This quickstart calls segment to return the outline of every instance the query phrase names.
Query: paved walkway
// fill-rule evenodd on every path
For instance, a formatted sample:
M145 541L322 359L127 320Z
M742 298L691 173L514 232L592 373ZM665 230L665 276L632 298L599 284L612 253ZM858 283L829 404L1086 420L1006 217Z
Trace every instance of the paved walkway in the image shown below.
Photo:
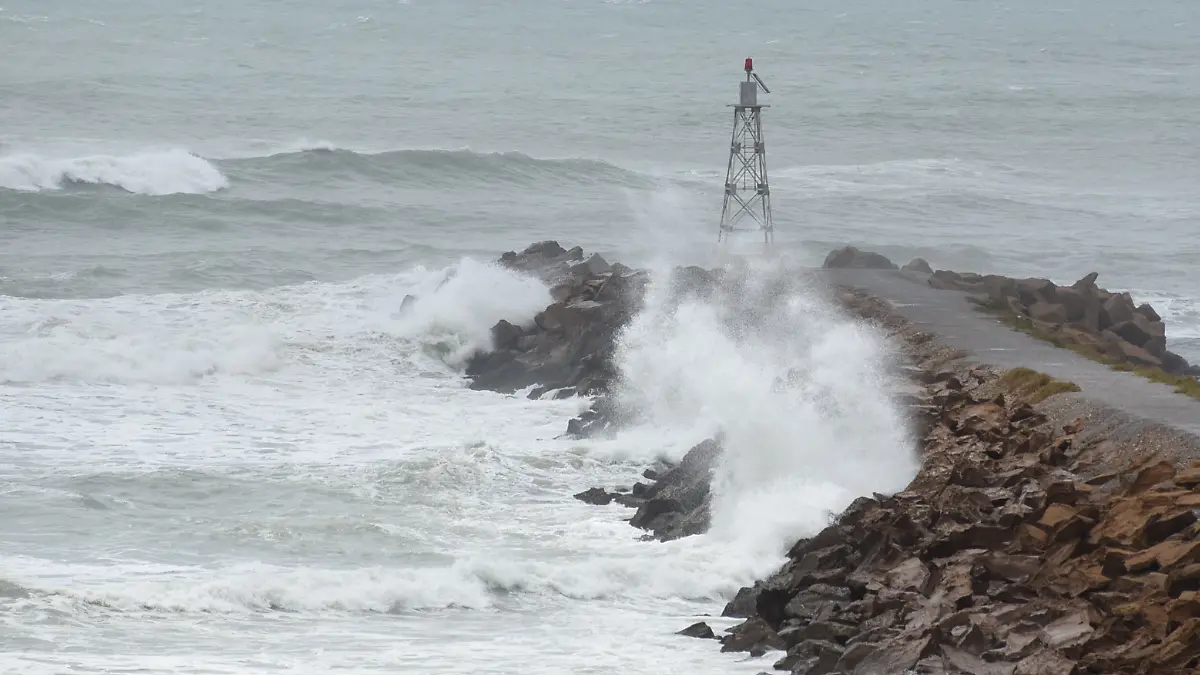
M1176 393L1172 387L1147 380L1131 373L1115 371L1105 366L1017 331L978 311L967 301L965 292L935 289L927 285L923 277L895 271L838 269L822 270L819 274L835 284L856 287L889 302L902 315L915 325L939 336L945 345L971 353L972 360L1002 369L1024 366L1043 372L1053 377L1078 384L1087 398L1138 417L1155 421L1200 436L1200 400Z

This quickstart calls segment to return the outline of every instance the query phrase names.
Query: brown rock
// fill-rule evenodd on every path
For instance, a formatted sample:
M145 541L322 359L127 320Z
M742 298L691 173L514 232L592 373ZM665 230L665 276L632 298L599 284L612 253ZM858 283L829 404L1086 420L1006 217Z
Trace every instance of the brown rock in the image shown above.
M884 577L884 582L893 589L910 591L919 593L923 591L930 577L929 571L919 558L914 557L908 559L892 568Z
M1086 614L1081 612L1077 612L1063 617L1044 626L1041 636L1042 642L1052 649L1062 649L1080 645L1086 642L1095 632Z
M1015 664L1007 663L989 663L970 653L953 647L942 646L942 654L945 662L954 672L969 675L1013 675L1015 668Z
M1168 607L1169 620L1173 623L1180 624L1194 618L1200 618L1200 592L1196 591L1188 591L1180 594L1178 598L1169 602Z
M1003 553L990 553L980 558L980 563L992 577L1015 582L1023 582L1033 575L1039 568L1040 561L1037 556L1019 555L1011 555Z
M1148 660L1156 672L1161 672L1170 667L1180 667L1187 658L1189 649L1194 647L1200 628L1200 619L1191 619L1177 628L1158 644L1152 644L1130 653L1129 658L1137 661Z
M814 675L823 675L832 671L842 655L843 647L831 642L822 640L806 640L789 648L786 656L774 665L775 669L789 670L799 673L810 673Z
M795 629L794 636L798 641L812 640L839 643L844 643L859 632L857 627L835 622L823 621L816 621Z
M1065 542L1079 537L1086 533L1091 525L1090 520L1082 516L1075 508L1062 504L1051 504L1046 510L1042 517L1038 522L1038 526L1050 533L1050 540L1056 542Z
M834 672L850 673L854 672L858 665L869 656L877 649L876 645L864 642L857 642L848 646L834 666Z
M1018 529L1017 534L1018 549L1024 551L1034 552L1042 550L1049 544L1049 534L1043 529L1035 525L1026 523L1021 525Z
M1169 579L1166 574L1154 572L1140 575L1126 575L1114 580L1110 586L1110 591L1138 597L1150 594L1161 594L1166 592Z
M918 639L902 637L891 640L882 644L860 661L853 671L853 675L894 675L910 669L920 660L929 655L933 647L929 635Z
M762 619L754 618L740 625L735 632L722 637L722 652L746 652L760 646L769 648L782 650L787 646L773 628Z
M1109 585L1110 580L1105 574L1102 566L1086 558L1077 558L1066 563L1054 570L1049 569L1043 570L1048 578L1044 587L1059 596L1072 597L1077 597L1087 592L1102 589Z
M1144 539L1147 544L1156 544L1186 529L1197 521L1195 510L1190 507L1179 507L1175 508L1165 509L1149 518L1144 531Z
M1193 465L1193 466L1180 472L1174 476L1174 482L1181 487L1194 488L1200 484L1200 466Z
M1136 494L1144 492L1155 486L1172 480L1175 476L1175 467L1170 463L1164 460L1146 465L1139 469L1133 484L1129 489L1130 494Z
M1181 597L1182 593L1189 591L1196 591L1200 590L1200 564L1191 564L1171 572L1168 577L1166 592L1172 597Z
M1077 663L1065 657L1053 649L1042 649L1036 653L1026 657L1016 664L1014 675L1074 675L1079 672Z

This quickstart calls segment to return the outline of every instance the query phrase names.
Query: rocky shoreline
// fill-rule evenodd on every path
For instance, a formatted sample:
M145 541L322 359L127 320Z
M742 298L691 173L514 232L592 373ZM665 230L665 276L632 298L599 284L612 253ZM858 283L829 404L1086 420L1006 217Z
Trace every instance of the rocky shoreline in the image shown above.
M1070 383L1034 382L1044 396L1034 396L1025 373L1000 373L970 364L869 296L842 288L835 297L846 310L882 328L906 357L915 392L902 399L916 424L922 469L902 493L860 497L825 530L795 543L778 573L739 592L722 614L746 620L719 637L704 623L681 630L682 635L719 638L722 650L768 657L776 669L810 675L897 675L904 672L1015 675L1193 673L1200 665L1200 468L1181 459L1200 457L1200 442L1142 423L1134 430L1114 430L1101 409L1064 419L1062 410L1079 413L1086 400L1058 405ZM611 361L618 333L639 310L648 276L545 242L503 257L500 264L539 275L553 285L555 302L526 327L500 322L493 332L498 350L475 357L468 371L477 387L509 392L534 386L530 395L597 394L593 408L570 423L570 434L598 434L629 419L610 396L617 377ZM663 541L706 531L710 481L721 441L710 439L694 447L678 465L655 467L627 494L595 488L575 496L591 503L618 502L635 509L630 524ZM1063 287L997 277L983 282L956 277L1041 316L1112 333L1169 366L1165 344L1136 341L1159 334L1148 306L1130 308L1126 297L1072 286L1084 299L1082 320ZM713 293L738 280L725 273L686 268L680 293ZM896 267L882 256L843 249L830 255L827 266ZM953 278L914 263L905 268L941 283Z
M999 374L946 356L929 337L909 328L884 305L866 296L842 293L843 303L860 315L882 322L917 367L924 394L914 407L923 420L922 469L903 493L859 498L828 529L796 543L779 573L737 593L722 615L748 619L720 638L723 651L785 652L774 664L777 669L809 674L967 673L973 675L1050 675L1078 673L1191 673L1200 662L1200 528L1196 515L1200 502L1200 464L1179 468L1151 449L1127 466L1113 466L1118 452L1109 433L1095 433L1084 418L1065 421L1032 405ZM1154 446L1154 435L1176 442L1170 432L1143 429L1137 442ZM692 626L688 634L704 634L703 627ZM1193 438L1192 457L1200 456Z

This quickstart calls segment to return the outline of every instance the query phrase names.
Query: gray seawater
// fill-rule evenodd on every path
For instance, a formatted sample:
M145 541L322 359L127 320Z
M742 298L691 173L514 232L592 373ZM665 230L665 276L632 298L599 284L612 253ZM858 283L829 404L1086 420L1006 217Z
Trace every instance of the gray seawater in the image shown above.
M796 345L728 344L704 309L648 316L631 335L622 363L656 423L601 443L556 438L582 401L533 401L465 390L460 365L498 317L530 315L546 303L546 289L486 266L499 252L550 237L632 263L703 259L714 241L730 114L743 57L751 56L771 90L766 122L778 241L795 257L817 263L831 247L847 242L953 269L1036 275L1067 282L1089 273L1160 308L1174 349L1200 361L1200 163L1200 7L1189 1L836 2L343 0L329 2L0 0L0 430L0 669L15 672L495 672L757 672L765 666L671 634L779 561L781 542L813 527L857 492L902 484L911 468L902 428L870 385L886 355L875 337L832 316L797 327ZM667 546L636 541L620 511L582 506L568 495L593 484L624 482L658 452L677 456L713 425L743 429L747 443L723 470L715 533ZM779 359L801 360L825 393L874 411L874 426L820 412L809 397L783 401L768 394ZM874 469L852 477L846 446ZM406 293L423 298L414 315L396 313Z

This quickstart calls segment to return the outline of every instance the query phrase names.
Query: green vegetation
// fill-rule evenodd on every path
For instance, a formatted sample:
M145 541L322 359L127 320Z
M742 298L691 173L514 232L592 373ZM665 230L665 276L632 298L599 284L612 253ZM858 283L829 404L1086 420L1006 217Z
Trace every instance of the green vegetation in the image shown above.
M1066 340L1061 334L1038 327L1029 317L1016 314L1006 306L1002 306L993 299L971 299L983 311L995 317L1003 323L1014 329L1056 346L1070 350L1086 358L1108 366L1114 370L1133 373L1149 380L1174 387L1177 393L1200 399L1200 380L1187 376L1171 374L1159 368L1139 366L1111 358L1094 345L1076 343Z
M999 384L1007 390L1025 399L1034 404L1038 403L1056 394L1068 392L1077 392L1081 390L1075 383L1058 380L1040 372L1028 368L1020 367L1005 371L999 378Z

